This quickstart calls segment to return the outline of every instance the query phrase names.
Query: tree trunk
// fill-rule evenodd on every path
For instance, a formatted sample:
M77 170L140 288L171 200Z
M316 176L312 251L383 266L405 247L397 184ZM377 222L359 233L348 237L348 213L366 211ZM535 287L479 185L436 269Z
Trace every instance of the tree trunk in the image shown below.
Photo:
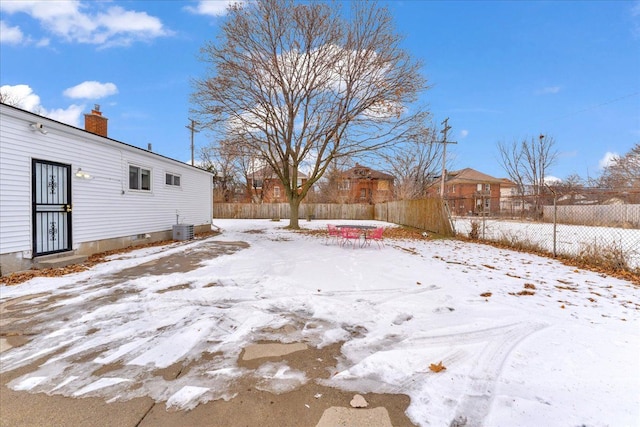
M301 200L297 197L292 197L289 202L290 206L290 222L288 228L293 229L299 229L299 207Z

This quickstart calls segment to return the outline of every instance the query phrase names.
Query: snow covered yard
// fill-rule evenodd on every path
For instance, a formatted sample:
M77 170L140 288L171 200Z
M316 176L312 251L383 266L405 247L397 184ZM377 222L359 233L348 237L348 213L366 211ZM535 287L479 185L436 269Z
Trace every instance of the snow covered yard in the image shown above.
M640 268L640 229L557 224L556 235L556 253L571 256L576 256L586 249L591 248L605 251L618 250L623 253L630 268ZM531 222L511 220L485 219L483 228L483 218L456 217L454 223L457 233L468 236L472 228L472 223L476 222L480 227L480 238L484 240L501 241L524 243L540 248L553 254L553 237L554 229L552 223Z
M8 385L14 389L76 397L99 396L112 401L147 395L176 409L188 409L208 400L233 398L240 377L256 376L262 389L280 393L294 390L310 380L306 373L279 363L267 363L255 371L237 366L243 348L258 341L302 342L317 348L344 341L341 357L328 379L317 380L326 385L356 392L403 393L412 398L407 414L417 426L449 426L453 419L466 420L466 426L628 426L640 423L640 289L631 283L563 265L551 259L453 240L386 241L386 247L344 248L313 236L283 229L286 221L213 219L223 234L203 241L133 251L84 272L57 278L35 278L18 286L0 288L3 327L28 327L32 340L0 354L2 372L30 365L34 368ZM188 271L173 272L166 259L186 253L194 260ZM175 380L164 379L162 371L177 365L189 367ZM145 274L130 278L125 271L146 264ZM327 221L300 222L303 227L326 228ZM441 362L446 369L435 373L428 366Z

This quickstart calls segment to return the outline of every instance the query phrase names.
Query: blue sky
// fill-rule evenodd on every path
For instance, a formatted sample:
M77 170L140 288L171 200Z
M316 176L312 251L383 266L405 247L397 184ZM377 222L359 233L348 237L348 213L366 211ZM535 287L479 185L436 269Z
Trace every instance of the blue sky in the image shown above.
M597 176L603 163L614 154L623 155L640 141L640 1L398 1L384 3L390 8L407 49L424 63L424 73L431 87L421 100L429 106L436 124L449 117L450 138L459 144L448 146L452 169L470 167L497 177L507 176L500 164L497 143L536 137L540 134L554 136L559 157L549 174L562 179L574 173L584 178ZM103 114L109 118L109 137L144 148L151 143L155 152L190 163L189 98L192 89L190 80L204 76L205 66L197 57L205 41L214 39L224 14L225 1L31 1L1 0L0 5L0 86L22 100L23 108L34 110L63 122L83 128L84 113L89 113L94 104L100 104ZM206 132L195 134L196 147L208 144Z

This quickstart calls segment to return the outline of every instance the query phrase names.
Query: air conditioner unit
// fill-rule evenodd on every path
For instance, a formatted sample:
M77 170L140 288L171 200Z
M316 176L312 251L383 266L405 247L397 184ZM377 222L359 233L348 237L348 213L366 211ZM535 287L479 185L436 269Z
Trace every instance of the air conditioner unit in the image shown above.
M173 225L173 240L190 240L194 238L194 225L182 224Z

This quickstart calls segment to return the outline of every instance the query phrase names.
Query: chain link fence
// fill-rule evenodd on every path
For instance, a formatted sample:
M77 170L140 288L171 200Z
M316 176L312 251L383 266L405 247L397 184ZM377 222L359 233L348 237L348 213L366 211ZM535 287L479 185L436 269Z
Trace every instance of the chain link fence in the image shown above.
M551 255L572 258L596 266L640 273L640 204L627 204L621 202L622 198L612 200L606 199L612 204L592 203L582 198L567 199L553 195L535 203L531 198L513 197L492 198L479 196L473 196L448 200L449 207L454 206L452 220L456 233L467 238L497 242L516 249L524 249L540 251ZM456 209L460 212L459 206L465 206L466 215L455 215Z

